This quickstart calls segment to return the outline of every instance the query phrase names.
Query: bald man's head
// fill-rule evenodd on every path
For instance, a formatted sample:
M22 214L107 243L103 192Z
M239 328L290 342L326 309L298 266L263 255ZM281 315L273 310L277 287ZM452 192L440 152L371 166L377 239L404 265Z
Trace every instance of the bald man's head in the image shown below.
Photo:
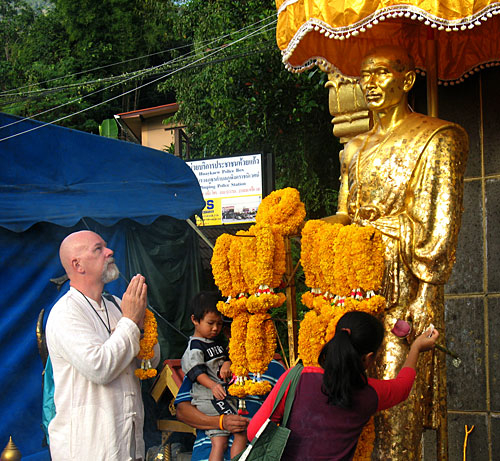
M62 242L60 246L59 254L61 262L69 277L72 270L72 261L82 255L95 238L101 239L96 233L85 230L76 232L75 232L67 236Z
M72 282L77 278L85 277L88 283L98 282L107 283L116 279L119 275L118 269L114 263L113 252L106 246L106 242L97 234L91 231L80 231L71 234L66 237L61 244L59 253L61 262L69 278Z

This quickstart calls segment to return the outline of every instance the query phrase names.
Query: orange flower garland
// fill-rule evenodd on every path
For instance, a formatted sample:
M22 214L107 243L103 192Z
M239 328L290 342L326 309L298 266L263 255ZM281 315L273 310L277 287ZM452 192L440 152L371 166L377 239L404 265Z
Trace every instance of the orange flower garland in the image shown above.
M231 369L237 376L235 383L229 387L229 393L242 398L246 395L261 395L270 392L271 384L261 379L260 375L266 370L276 351L276 330L268 311L283 304L286 298L284 294L273 292L280 285L286 269L286 260L284 235L296 234L304 222L305 210L298 191L291 188L282 190L273 192L262 201L257 212L256 223L247 231L239 231L236 237L223 234L217 240L211 262L215 282L224 296L228 297L227 302L219 302L217 306L220 312L233 318L232 334L229 346L229 353L232 364ZM249 371L255 376L251 381L246 378ZM245 293L252 294L247 299Z
M157 370L153 368L150 361L154 355L154 345L158 343L157 323L154 314L148 309L146 308L144 322L144 335L140 342L140 350L137 358L141 359L141 368L135 369L135 374L141 381L156 376Z
M306 215L305 206L300 200L300 195L299 191L293 188L285 188L280 190L274 191L263 199L257 211L256 220L260 225L266 225L271 226L282 235L293 235L298 233Z
M305 284L313 289L318 289L321 285L322 274L321 267L318 263L317 246L317 241L327 223L320 220L309 220L305 224L301 234L302 235L301 244L301 254L300 258L305 277Z
M256 226L251 226L249 230L245 233L238 233L238 235L246 235L246 237L242 237L242 243L240 251L240 263L246 285L249 293L254 293L258 290L259 284L255 261L257 256L257 244L255 236L255 232Z
M241 260L242 238L235 237L231 239L230 246L227 256L229 261L229 270L231 278L232 291L234 297L237 294L248 292L248 287L245 280L241 265Z
M216 285L218 286L223 296L229 296L234 295L232 288L228 256L233 237L229 234L222 234L217 239L215 244L211 261L212 271Z
M245 344L247 336L247 326L249 322L249 314L245 312L240 312L233 320L231 327L231 336L229 346L229 357L231 361L231 369L236 376L243 377L248 374L248 364ZM240 382L241 385L242 378Z
M317 365L319 354L323 346L334 336L337 323L345 312L356 310L378 315L385 307L385 298L375 293L381 286L385 267L381 234L373 228L311 222L305 225L302 234L302 245L301 260L307 283L311 290L302 297L304 303L312 310L306 313L299 330L299 354L305 365ZM373 417L361 433L354 459L358 461L368 461L371 457L375 435Z

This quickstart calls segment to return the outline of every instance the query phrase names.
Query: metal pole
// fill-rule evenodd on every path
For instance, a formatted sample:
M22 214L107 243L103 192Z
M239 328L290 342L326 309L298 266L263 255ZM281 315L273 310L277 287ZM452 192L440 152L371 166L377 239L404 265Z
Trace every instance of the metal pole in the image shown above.
M438 117L438 96L437 73L437 68L438 64L437 59L437 41L433 38L434 32L433 30L429 33L433 35L427 40L426 51L427 93L427 114L433 117Z
M297 338L298 338L296 298L295 279L293 275L294 273L294 267L292 257L290 237L286 236L285 239L286 263L286 277L288 281L286 289L287 317L289 351L289 362L290 366L294 366L297 360L298 342Z

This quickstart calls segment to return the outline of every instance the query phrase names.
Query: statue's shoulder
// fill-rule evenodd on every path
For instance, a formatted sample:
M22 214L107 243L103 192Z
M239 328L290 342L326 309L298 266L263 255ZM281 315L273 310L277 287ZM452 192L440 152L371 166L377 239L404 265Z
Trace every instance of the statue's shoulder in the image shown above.
M431 150L435 155L452 155L460 159L465 160L467 156L469 148L469 143L468 136L464 128L455 123L437 118L415 113L411 117L413 118L412 129L408 134L408 137L413 140L415 146L425 146L426 151L429 146Z
M353 159L355 155L360 149L360 148L366 144L367 139L369 136L370 131L368 131L357 135L350 140L346 143L342 152L340 156L342 164L350 164Z
M366 143L367 139L370 137L372 129L357 135L348 141L345 145L344 150L356 150Z
M463 127L455 123L434 117L418 113L413 113L408 117L407 124L411 126L411 130L427 136L431 137L438 133L444 134L445 136L460 137L468 137Z

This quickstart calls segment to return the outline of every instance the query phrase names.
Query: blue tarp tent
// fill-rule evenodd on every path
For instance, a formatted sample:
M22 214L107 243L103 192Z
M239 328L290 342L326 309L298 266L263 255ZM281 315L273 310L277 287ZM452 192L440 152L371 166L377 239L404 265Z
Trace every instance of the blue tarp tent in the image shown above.
M0 310L0 389L0 452L7 443L10 434L26 460L49 460L48 449L42 448L43 434L41 430L41 381L42 365L38 351L35 332L38 315L42 308L48 311L57 298L67 290L67 283L60 292L50 280L64 273L58 258L58 248L62 239L74 230L90 229L100 233L114 251L118 266L126 279L138 271L147 276L149 288L149 302L182 331L189 330L189 320L184 308L194 290L198 289L200 265L196 236L184 220L201 213L204 203L198 182L191 170L181 159L153 149L51 125L44 126L39 122L23 119L0 113L0 286L3 294ZM178 354L183 347L185 339L174 331L165 331L160 336L163 355ZM123 278L105 287L112 293L121 296L127 284Z

